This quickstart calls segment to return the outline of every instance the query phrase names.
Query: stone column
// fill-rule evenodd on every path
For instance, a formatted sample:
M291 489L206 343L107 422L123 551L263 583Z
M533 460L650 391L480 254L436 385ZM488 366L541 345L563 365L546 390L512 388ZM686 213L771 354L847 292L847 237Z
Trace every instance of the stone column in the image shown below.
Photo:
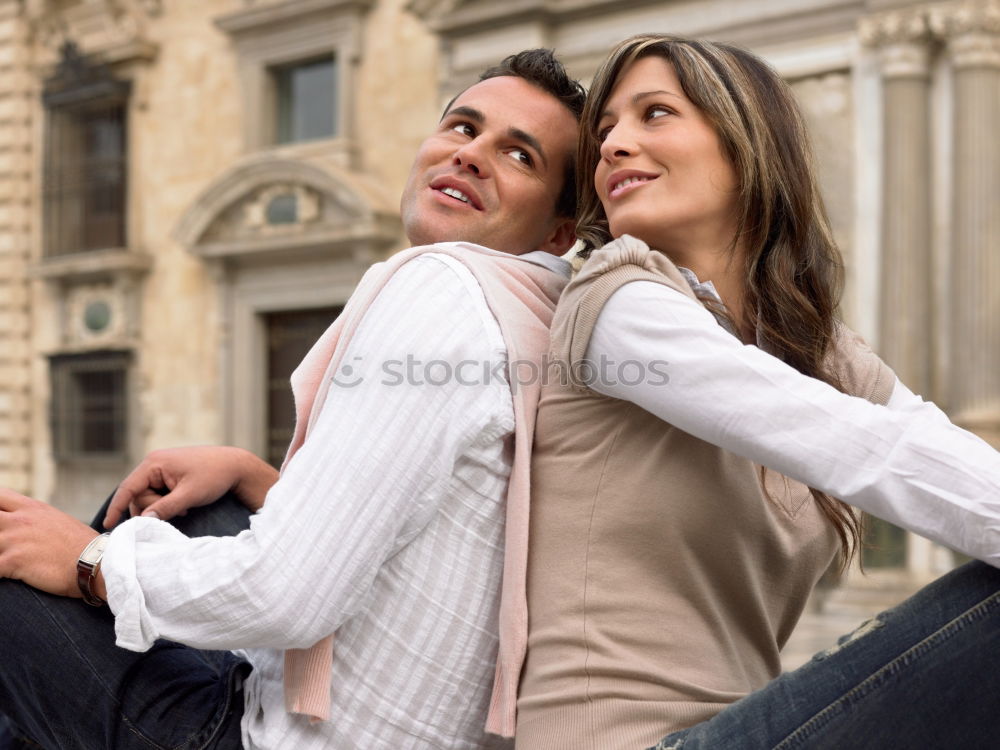
M1000 0L965 1L932 8L931 27L945 39L954 71L954 188L952 214L951 283L950 379L947 404L953 420L1000 446Z
M883 158L880 297L879 302L879 353L911 389L931 399L932 345L932 187L931 182L932 160L930 129L930 35L925 11L908 9L863 19L860 27L861 41L877 50L882 78Z
M31 492L31 409L29 284L27 274L31 246L32 158L32 88L29 67L30 52L26 25L20 14L20 3L15 0L0 0L0 485L24 492Z

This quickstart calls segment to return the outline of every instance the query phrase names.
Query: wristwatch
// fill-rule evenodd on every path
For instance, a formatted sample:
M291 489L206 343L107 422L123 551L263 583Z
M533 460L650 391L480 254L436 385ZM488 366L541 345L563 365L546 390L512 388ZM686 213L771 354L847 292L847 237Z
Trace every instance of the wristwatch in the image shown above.
M98 572L105 548L110 536L110 533L103 533L92 540L83 551L77 562L77 582L85 602L93 606L102 606L106 603L96 595L93 589L94 581Z

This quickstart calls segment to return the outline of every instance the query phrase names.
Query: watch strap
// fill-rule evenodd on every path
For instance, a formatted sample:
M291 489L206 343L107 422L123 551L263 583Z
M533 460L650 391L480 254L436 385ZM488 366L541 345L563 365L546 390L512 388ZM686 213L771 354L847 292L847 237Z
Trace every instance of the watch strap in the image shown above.
M102 559L104 548L110 535L108 532L94 538L87 546L81 554L77 562L77 582L83 598L86 603L93 606L103 606L106 602L97 596L93 589L94 581ZM97 554L92 554L96 548Z

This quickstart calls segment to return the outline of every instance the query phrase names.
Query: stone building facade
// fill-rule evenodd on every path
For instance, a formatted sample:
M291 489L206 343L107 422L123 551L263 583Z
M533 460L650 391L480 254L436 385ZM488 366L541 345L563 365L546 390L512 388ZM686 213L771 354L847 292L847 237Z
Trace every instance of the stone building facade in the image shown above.
M809 120L829 213L849 268L843 312L914 390L939 403L959 423L1000 445L1000 207L1000 0L761 0L227 0L0 0L0 484L48 499L84 517L129 466L154 447L205 442L239 444L277 461L291 428L286 378L299 355L338 311L368 264L404 246L397 204L413 153L446 101L487 65L525 46L553 46L575 75L587 81L612 43L635 32L660 30L738 43L766 57L792 85ZM951 552L884 526L871 560L876 585L911 587L953 565Z

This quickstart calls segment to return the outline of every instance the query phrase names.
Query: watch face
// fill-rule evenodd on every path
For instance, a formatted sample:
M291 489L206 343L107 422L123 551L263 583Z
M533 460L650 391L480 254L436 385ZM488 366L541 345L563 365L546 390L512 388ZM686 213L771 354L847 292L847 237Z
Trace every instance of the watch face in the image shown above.
M84 551L80 558L80 562L93 565L97 563L101 558L108 539L108 535L101 535L94 540Z

